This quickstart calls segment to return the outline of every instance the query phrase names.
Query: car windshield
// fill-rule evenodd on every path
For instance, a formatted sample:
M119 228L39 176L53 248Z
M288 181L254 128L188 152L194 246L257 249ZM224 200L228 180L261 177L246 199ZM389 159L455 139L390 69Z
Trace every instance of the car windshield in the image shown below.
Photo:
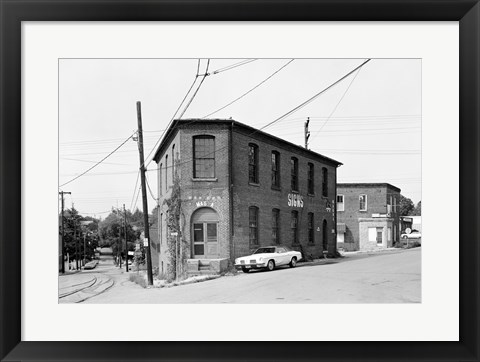
M275 253L275 248L273 247L264 247L257 249L254 253L254 254L267 253Z

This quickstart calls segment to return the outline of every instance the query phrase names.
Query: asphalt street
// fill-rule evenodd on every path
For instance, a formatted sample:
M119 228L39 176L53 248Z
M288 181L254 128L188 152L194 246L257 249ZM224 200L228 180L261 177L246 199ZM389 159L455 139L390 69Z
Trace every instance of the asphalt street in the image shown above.
M330 259L325 263L302 265L301 263L295 268L280 268L271 272L265 271L254 271L247 274L241 273L198 283L167 288L151 288L145 289L128 280L128 273L113 266L103 265L96 271L106 273L115 281L114 286L100 294L87 299L84 303L203 303L237 303L242 304L263 303L421 303L421 248L389 252L351 254L339 259Z

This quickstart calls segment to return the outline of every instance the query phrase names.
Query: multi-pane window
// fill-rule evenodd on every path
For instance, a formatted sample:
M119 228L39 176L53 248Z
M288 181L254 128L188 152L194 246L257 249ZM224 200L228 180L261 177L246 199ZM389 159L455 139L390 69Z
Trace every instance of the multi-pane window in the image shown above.
M275 187L280 187L280 154L276 151L272 151L271 159L272 175L272 186Z
M249 182L252 183L258 183L258 146L254 144L249 144Z
M308 163L307 179L308 183L308 193L312 195L314 194L314 166L312 163Z
M253 206L249 208L249 239L250 245L258 245L258 208Z
M362 211L366 211L367 209L367 195L363 194L359 196L359 210Z
M322 170L322 196L327 197L328 197L328 172L327 168L323 167Z
M327 222L324 218L322 225L322 243L323 249L324 251L328 251L328 235Z
M194 156L193 169L193 174L194 178L215 178L215 138L211 136L202 135L193 137Z
M175 179L175 143L172 147L172 184L174 183Z
M163 234L162 235L163 227L163 213L160 213L159 222L159 238L160 244L162 244Z
M308 212L308 241L310 244L314 244L314 214L310 212L309 214Z
M296 211L292 211L291 214L291 232L292 242L293 244L297 244L298 242L298 212Z
M280 215L280 210L278 209L272 209L272 240L273 244L280 244L280 219L279 221Z
M168 188L168 155L166 155L165 158L165 189L167 192Z
M338 194L337 197L337 211L343 211L345 210L344 195L340 194Z
M291 190L294 191L298 191L298 159L294 157L292 157L291 160Z
M162 170L163 164L161 163L159 167L159 194L162 195Z

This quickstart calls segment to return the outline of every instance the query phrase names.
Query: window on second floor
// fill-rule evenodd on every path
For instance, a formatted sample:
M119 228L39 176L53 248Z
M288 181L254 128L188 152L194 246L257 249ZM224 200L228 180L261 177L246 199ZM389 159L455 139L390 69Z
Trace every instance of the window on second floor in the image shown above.
M175 143L172 147L172 184L174 183L175 179Z
M323 167L322 170L322 196L327 197L328 197L328 172L327 168Z
M215 137L206 135L200 136L193 136L193 152L194 156L193 169L193 178L215 178Z
M291 190L294 191L298 191L298 159L294 157L292 157L291 160Z
M249 144L249 182L258 184L259 183L258 172L258 146L254 144Z
M162 171L163 173L162 169L163 165L162 162L159 167L159 172L158 176L159 184L159 194L162 195Z
M279 152L275 151L272 151L271 159L272 175L272 186L275 187L280 187L280 156Z
M337 197L337 211L345 211L344 195L340 194L338 194Z
M367 211L367 195L363 194L359 196L359 210L362 211Z
M165 158L165 189L167 192L168 188L168 155L166 155Z
M312 194L316 193L314 191L314 166L312 163L308 163L307 180L307 184L308 194L314 195Z

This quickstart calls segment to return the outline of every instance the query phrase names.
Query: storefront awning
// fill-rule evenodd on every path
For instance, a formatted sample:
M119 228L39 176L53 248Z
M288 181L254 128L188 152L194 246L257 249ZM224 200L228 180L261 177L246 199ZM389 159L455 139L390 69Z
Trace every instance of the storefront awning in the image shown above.
M346 227L345 223L337 223L337 233L345 233L346 231Z

